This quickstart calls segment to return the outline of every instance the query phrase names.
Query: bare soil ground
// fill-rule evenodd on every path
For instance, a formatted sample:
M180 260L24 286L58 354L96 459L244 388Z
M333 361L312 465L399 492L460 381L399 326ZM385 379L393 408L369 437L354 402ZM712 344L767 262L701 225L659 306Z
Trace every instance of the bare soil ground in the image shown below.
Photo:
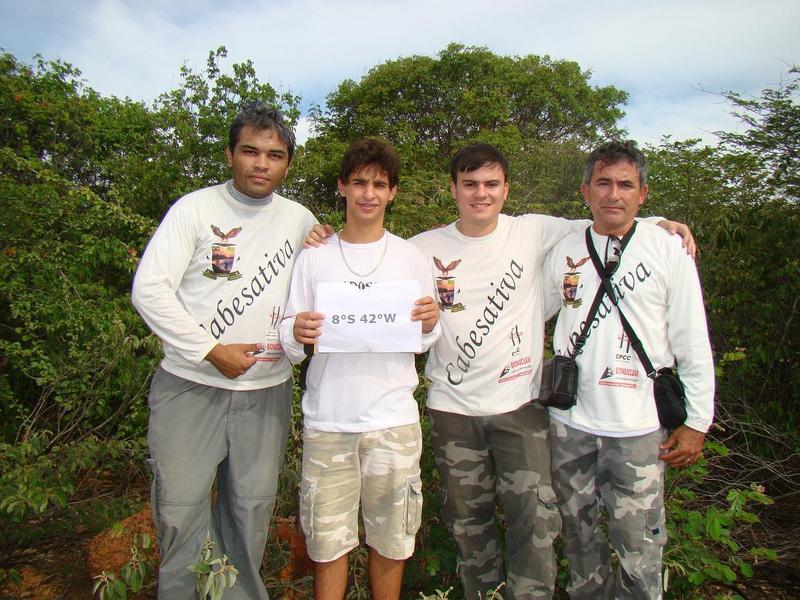
M7 582L0 587L0 600L88 600L92 598L93 577L104 570L117 572L129 557L129 549L136 533L147 533L155 540L147 498L147 484L144 480L131 486L129 482L116 492L131 495L143 508L121 521L114 527L99 531L89 523L70 530L40 536L27 547L8 548L0 541L0 567L17 569L20 577L19 582ZM746 599L800 599L800 509L797 494L791 494L762 511L762 525L753 531L754 541L778 551L779 559L777 563L766 562L756 566L752 579L741 579L731 586L709 585L702 590L699 597L711 599L717 595L734 593ZM310 597L309 579L311 566L305 551L305 542L293 519L276 519L267 553L271 565L262 574L268 582L272 597L296 600ZM149 600L155 598L154 583L150 584L135 600ZM112 482L95 482L94 488L107 492ZM45 529L52 526L55 515L43 519L39 525ZM150 556L155 565L157 555L151 551Z

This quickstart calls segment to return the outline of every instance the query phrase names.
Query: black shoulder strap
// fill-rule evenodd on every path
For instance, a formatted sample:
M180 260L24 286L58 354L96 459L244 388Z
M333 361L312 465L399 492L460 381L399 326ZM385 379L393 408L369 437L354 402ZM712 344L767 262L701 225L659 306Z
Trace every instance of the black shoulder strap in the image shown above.
M587 340L589 330L598 310L603 298L605 280L599 287L595 296L593 302L574 343L573 349L569 353L571 357L575 357L582 353L582 349ZM593 262L597 256L591 243L589 249ZM622 250L632 235L632 229L631 233L623 239ZM587 240L591 240L590 230L591 226L586 229ZM614 303L613 292L608 295ZM608 289L611 289L609 284Z
M586 244L593 264L601 280L600 290L604 290L618 310L623 329L628 337L631 344L645 369L647 376L651 378L655 377L656 371L653 366L646 353L640 340L620 309L619 304L610 281L610 273L608 273L605 266L600 259L595 249L591 235L591 226L586 229L585 236ZM631 239L636 228L636 221L634 221L631 228L622 239L622 244L620 256Z
M569 353L571 357L575 357L582 353L582 349L587 341L587 335L596 314L602 301L604 294L604 289L602 284L598 289L586 318L583 323L583 326L574 343L574 347Z

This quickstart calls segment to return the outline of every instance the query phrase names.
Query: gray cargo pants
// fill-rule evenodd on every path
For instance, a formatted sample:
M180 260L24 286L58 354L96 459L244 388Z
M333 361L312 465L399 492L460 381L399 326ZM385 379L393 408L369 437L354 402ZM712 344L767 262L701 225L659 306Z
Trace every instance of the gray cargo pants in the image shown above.
M553 419L551 426L553 483L558 495L563 521L563 536L570 577L567 589L571 599L644 599L649 600L661 598L662 588L661 566L662 550L667 538L663 497L664 462L658 459L659 445L665 438L663 430L640 436L623 438L600 436L579 431ZM601 504L605 507L608 517L608 541L600 525ZM619 575L612 574L609 541L619 560Z
M152 491L153 514L159 539L160 557L158 596L161 600L192 600L196 598L195 577L186 567L197 563L204 539L210 534L215 543L215 555L226 554L240 573L235 586L225 593L226 600L266 600L268 596L259 574L275 499L277 484L289 427L291 407L291 380L267 389L248 391L232 391L211 387L182 379L159 368L151 383L148 441L151 458L147 461L154 475ZM212 515L210 493L215 477L217 482L217 502Z
M508 599L552 598L557 570L552 545L560 529L560 517L551 483L547 411L539 406L529 403L514 411L487 417L475 417L429 409L432 447L444 490L445 519L455 538L458 550L458 569L466 600L483 598L503 581L503 560L497 535L495 512L498 496L506 518L506 586L502 594Z

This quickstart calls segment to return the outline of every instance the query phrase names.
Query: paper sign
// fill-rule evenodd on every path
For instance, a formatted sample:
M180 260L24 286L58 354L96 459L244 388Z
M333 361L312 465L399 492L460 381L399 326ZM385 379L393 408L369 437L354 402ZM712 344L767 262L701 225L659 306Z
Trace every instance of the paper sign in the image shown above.
M315 291L316 311L325 315L317 345L317 352L325 353L378 352L422 352L422 333L420 320L412 322L410 317L415 303L421 296L419 281L398 281L394 282L374 283L369 287L360 289L349 283L330 282L318 284Z

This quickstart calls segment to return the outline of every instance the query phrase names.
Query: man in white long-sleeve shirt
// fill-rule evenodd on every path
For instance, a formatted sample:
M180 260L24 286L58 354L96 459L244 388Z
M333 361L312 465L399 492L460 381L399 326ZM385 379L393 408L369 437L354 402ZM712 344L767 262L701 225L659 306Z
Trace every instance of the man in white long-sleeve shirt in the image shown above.
M317 221L307 209L275 193L287 173L295 148L295 137L277 110L256 104L240 112L231 125L226 156L233 180L188 194L174 203L149 243L134 278L132 304L163 343L164 357L151 385L148 440L153 481L152 506L160 543L158 597L173 600L188 600L196 598L194 575L186 568L198 561L206 536L215 541L215 553L228 555L239 573L236 585L225 593L231 600L265 600L268 596L259 575L290 420L292 367L282 351L277 329L284 312L292 266L308 229ZM216 478L218 497L212 515L210 492Z
M714 372L700 284L693 260L682 250L680 241L654 225L634 220L648 193L645 158L632 142L610 142L597 147L587 159L581 191L594 217L589 236L606 273L615 265L610 283L615 298L605 297L588 328L587 340L577 358L579 378L576 405L566 410L550 408L550 432L553 484L559 499L570 579L567 591L572 599L617 598L661 598L661 555L666 536L663 494L664 464L682 468L698 460L713 414ZM544 287L549 293L549 304L561 306L553 340L555 354L571 355L601 282L588 248L585 230L568 235L549 253L544 270ZM687 420L669 433L660 426L651 381L621 322L620 311L629 322L655 369L676 365L686 390ZM600 524L600 504L608 510L608 539L619 560L619 574L612 574L609 546Z
M346 590L349 552L358 545L358 513L361 506L369 555L371 597L377 600L399 599L404 562L413 552L415 536L420 524L422 502L420 471L421 435L418 406L412 394L418 383L413 352L378 352L322 353L313 355L306 378L307 389L303 397L304 433L300 518L310 556L314 563L314 597L318 600L343 600ZM404 282L420 290L422 298L409 299L408 311L412 321L421 321L421 351L427 350L440 335L432 274L421 252L408 242L383 230L384 212L398 190L399 158L391 145L373 138L355 141L343 156L338 185L339 192L346 200L346 224L330 244L302 252L293 272L286 318L280 327L281 339L291 360L298 362L305 358L304 347L326 338L321 326L326 318L333 324L347 322L348 312L327 315L314 311L321 285L344 284L355 302L369 290L383 284ZM359 314L350 314L353 323L362 319Z

